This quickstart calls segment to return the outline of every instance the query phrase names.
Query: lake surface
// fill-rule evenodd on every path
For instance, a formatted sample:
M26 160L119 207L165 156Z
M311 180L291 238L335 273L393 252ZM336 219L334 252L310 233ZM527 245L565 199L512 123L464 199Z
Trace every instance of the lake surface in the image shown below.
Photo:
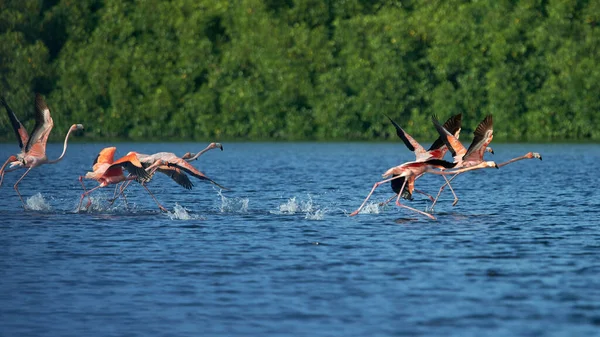
M223 143L224 151L212 150L192 163L208 176L232 190L222 192L206 182L195 180L193 191L184 190L165 176L157 176L147 185L170 212L161 213L142 187L134 183L127 191L127 206L121 199L109 207L113 187L98 190L88 211L76 212L82 189L77 177L89 170L99 150L111 144L71 144L64 161L32 170L19 186L30 207L24 210L12 186L20 175L16 172L7 173L0 194L0 336L481 336L598 336L600 332L600 195L596 169L600 159L600 145L494 144L495 155L487 157L499 163L532 150L543 154L543 160L523 160L502 168L466 173L452 183L461 201L453 208L451 194L445 190L435 210L436 221L392 204L381 208L377 205L393 194L388 184L377 189L364 213L348 218L387 169L415 158L400 142L390 143ZM133 150L143 153L166 151L182 154L204 148L208 143L117 143L117 157ZM415 187L434 195L444 179L430 174L419 179ZM423 211L432 203L417 193L407 204ZM19 148L14 144L0 144L2 161ZM47 151L51 159L59 156L63 144L50 144ZM85 181L88 188L96 186L95 181Z

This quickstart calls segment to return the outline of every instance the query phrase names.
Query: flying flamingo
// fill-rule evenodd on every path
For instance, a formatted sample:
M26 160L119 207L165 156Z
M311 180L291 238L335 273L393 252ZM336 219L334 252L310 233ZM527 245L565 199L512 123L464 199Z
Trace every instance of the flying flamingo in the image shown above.
M53 122L50 111L43 98L40 94L36 94L35 105L36 120L34 127L29 135L3 97L0 97L0 103L5 107L21 148L21 152L15 156L10 156L0 170L0 186L3 179L6 165L10 162L10 169L5 172L27 167L27 171L15 182L14 188L18 195L24 208L26 205L18 189L18 185L29 172L35 167L45 164L54 164L62 160L66 152L68 140L71 133L76 130L83 130L83 124L73 124L69 129L65 137L62 154L56 160L48 160L45 151L48 137L53 127Z
M115 161L114 156L117 147L107 147L100 151L93 164L93 171L79 177L79 181L81 182L84 192L81 196L78 208L79 211L84 198L88 196L87 208L91 205L91 199L89 196L94 190L113 184L117 184L124 181L138 179L148 179L149 175L133 152ZM86 190L83 179L92 179L97 181L99 185L89 190ZM123 173L123 168L133 175L126 177ZM157 202L161 210L166 211L161 205ZM150 195L153 197L152 193L144 186Z
M413 138L399 126L396 122L386 115L386 116L394 126L399 137L410 151L414 152L416 158L415 161L420 162L430 159L442 159L447 152L447 148L440 135L427 151ZM462 113L449 118L444 124L444 127L458 138L461 128ZM386 201L380 204L380 206L387 204L394 198L395 198L404 184L405 180L404 178L400 178L391 181L392 190L397 194ZM402 197L408 200L412 200L412 192L407 189L404 189ZM422 191L415 189L413 190L428 197L433 201L433 197ZM449 186L453 194L454 192L451 186ZM448 180L443 176L446 181Z
M435 116L431 117L434 125L454 157L454 163L456 163L456 168L461 168L476 167L484 162L483 157L487 147L493 139L493 122L492 115L488 115L477 127L474 132L474 137L468 149L465 148L459 140L441 125ZM431 207L432 210L445 186L458 176L459 173L455 172L456 174L445 183L440 189ZM455 194L453 205L457 205L458 199ZM498 169L501 166L497 165Z
M219 148L222 150L222 145L218 143L211 143L203 150L194 155L187 153L181 158L170 152L161 152L150 155L130 152L130 154L134 153L148 173L148 178L141 179L137 179L144 187L152 178L157 171L168 176L181 186L187 189L191 190L194 185L186 174L187 173L201 180L206 180L223 189L228 189L209 178L186 161L195 160L204 153L212 149ZM125 185L121 187L119 194L123 194L124 191L132 181L128 181Z
M376 188L380 185L396 179L405 178L405 181L396 200L396 205L417 212L435 220L434 216L411 207L399 203L404 188L414 188L414 180L419 176L425 173L429 173L441 175L455 174L486 167L498 167L493 161L487 162L483 162L478 165L468 167L453 171L440 171L434 170L434 168L443 169L449 169L454 168L457 164L438 159L431 159L423 162L409 162L389 169L382 175L385 179L374 184L373 188L358 209L351 213L350 216L355 216L360 212ZM386 177L393 176L390 178Z

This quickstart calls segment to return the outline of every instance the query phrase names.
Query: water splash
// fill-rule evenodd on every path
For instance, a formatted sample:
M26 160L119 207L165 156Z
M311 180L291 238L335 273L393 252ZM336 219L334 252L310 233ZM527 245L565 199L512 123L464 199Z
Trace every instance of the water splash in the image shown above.
M293 197L283 204L279 205L279 210L270 213L277 214L288 214L305 213L305 219L312 220L323 220L326 213L326 209L321 209L314 205L313 201L311 196L309 195L307 201L297 201L296 197Z
M247 198L228 198L223 195L221 191L217 192L221 198L220 213L244 213L248 211L249 199Z
M199 219L203 219L202 217L195 215L191 215L187 209L180 205L176 203L173 209L173 212L169 212L167 213L171 220L188 220Z
M369 203L358 213L363 214L379 214L381 210L381 209L378 203Z
M26 205L28 209L36 211L50 211L51 207L44 198L41 193L37 193L26 200Z

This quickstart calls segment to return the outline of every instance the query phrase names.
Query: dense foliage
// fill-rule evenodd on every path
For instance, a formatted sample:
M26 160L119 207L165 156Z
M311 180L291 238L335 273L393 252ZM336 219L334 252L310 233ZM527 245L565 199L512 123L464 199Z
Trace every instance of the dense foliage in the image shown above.
M600 140L600 0L563 0L398 1L386 0L171 0L0 0L0 91L27 126L32 125L34 91L44 94L53 113L55 124L54 140L62 136L71 123L84 123L88 139L183 140L255 139L274 140L379 140L395 137L394 129L383 114L387 114L419 139L433 139L435 131L428 119L433 113L443 118L460 112L464 113L464 131L469 132L486 114L494 114L495 140ZM0 114L0 137L6 141L14 137L5 113Z

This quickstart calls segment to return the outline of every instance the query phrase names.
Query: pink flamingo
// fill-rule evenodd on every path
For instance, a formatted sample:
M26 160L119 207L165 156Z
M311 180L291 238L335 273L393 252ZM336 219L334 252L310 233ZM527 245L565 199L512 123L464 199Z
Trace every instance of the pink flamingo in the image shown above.
M389 169L383 174L383 178L388 178L374 184L373 188L358 209L351 213L350 216L354 216L358 214L366 204L375 189L382 184L404 177L405 181L396 200L396 205L417 212L435 220L434 216L430 214L402 204L399 202L402 190L408 186L409 189L414 187L414 180L419 176L425 173L429 173L441 175L455 174L481 168L485 168L498 167L493 161L487 162L483 162L478 165L453 171L446 171L446 172L434 170L434 168L443 169L449 169L454 168L457 164L438 159L432 159L422 162L409 162ZM386 177L393 176L390 178Z
M386 116L394 126L398 137L403 141L407 148L415 154L415 162L422 162L429 159L442 159L445 155L447 151L447 147L441 138L441 136L436 139L429 149L425 150L419 143L400 127L396 122L386 115ZM449 118L444 124L444 127L458 138L461 129L462 113ZM386 201L380 204L380 206L387 204L394 198L395 198L404 184L405 180L404 178L400 178L391 181L392 190L397 194ZM402 197L408 200L412 200L412 190L404 189ZM428 197L432 202L434 198L428 194L422 191L414 189L415 191ZM449 186L453 194L455 194L451 186ZM446 181L448 181L445 176L443 176Z
M477 127L474 132L474 137L468 149L465 148L459 140L441 125L435 116L431 118L437 130L451 152L454 158L454 163L456 163L456 168L464 168L475 167L484 162L483 157L486 150L493 138L493 120L491 115L487 115L484 119ZM456 174L447 181L440 189L431 207L432 210L445 186L460 174L455 171ZM453 207L459 201L455 194L455 196ZM496 167L500 167L498 164Z
M186 174L187 173L201 180L206 180L223 189L228 189L209 178L190 164L188 162L196 159L204 153L212 149L218 148L223 149L221 143L211 143L203 150L193 155L188 152L181 158L173 153L167 152L161 152L150 155L130 152L130 154L134 153L148 173L148 178L142 179L136 179L144 186L149 182L157 171L168 176L181 186L187 189L191 190L194 185ZM120 188L120 192L116 195L123 195L124 191L132 181L129 181ZM116 199L115 197L112 202Z
M117 184L124 181L138 179L148 179L149 175L133 152L115 161L114 156L117 147L108 147L102 149L94 161L93 166L93 171L79 177L79 181L81 182L84 192L81 196L78 208L79 211L84 198L88 196L88 201L86 209L91 205L91 199L89 196L94 190L113 184ZM99 185L87 191L82 179L92 179L97 181ZM131 173L131 176L127 177L123 174L123 168ZM157 202L160 209L166 211L161 205ZM144 186L150 195L153 197L152 193Z
M36 94L35 105L36 120L30 136L10 108L3 97L0 97L0 102L5 107L21 148L21 152L15 156L10 156L0 170L0 186L3 179L4 173L21 168L27 168L27 170L15 183L14 188L18 195L25 209L26 205L18 189L18 185L23 179L33 168L46 164L54 164L60 161L65 155L70 134L74 131L83 129L83 124L73 124L69 129L65 137L62 154L56 160L48 160L45 152L48 137L53 127L53 122L50 111L43 98L40 94ZM10 169L5 171L5 167L10 162Z

